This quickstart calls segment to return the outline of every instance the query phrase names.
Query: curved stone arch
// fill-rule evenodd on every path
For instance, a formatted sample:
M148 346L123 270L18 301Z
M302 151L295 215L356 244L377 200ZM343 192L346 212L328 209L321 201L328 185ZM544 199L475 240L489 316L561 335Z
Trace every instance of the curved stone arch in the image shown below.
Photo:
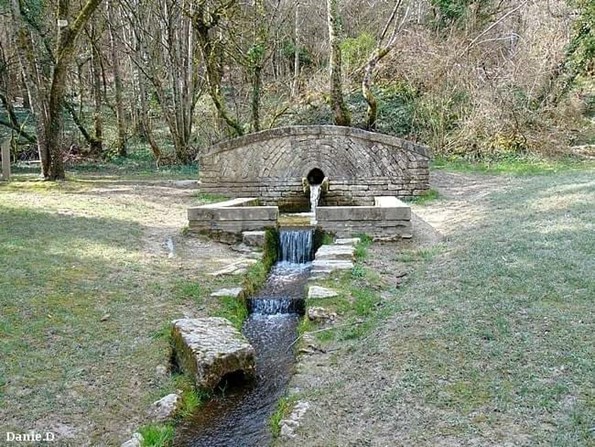
M358 166L354 161L354 157L343 157L332 155L332 146L326 146L325 150L321 153L314 149L306 150L294 150L288 157L279 157L270 167L267 172L271 178L302 178L306 176L308 172L315 168L321 169L328 177L339 178L345 177L345 174L358 171Z
M330 205L341 204L372 204L374 196L391 195L402 197L418 195L429 188L429 176L428 165L430 153L427 147L395 137L354 128L334 126L293 126L272 129L248 135L213 145L200 155L201 187L204 192L222 194L233 197L259 197L263 203L282 205L288 204L307 205L301 183L302 179L313 169L318 168L330 179L330 187L323 201Z

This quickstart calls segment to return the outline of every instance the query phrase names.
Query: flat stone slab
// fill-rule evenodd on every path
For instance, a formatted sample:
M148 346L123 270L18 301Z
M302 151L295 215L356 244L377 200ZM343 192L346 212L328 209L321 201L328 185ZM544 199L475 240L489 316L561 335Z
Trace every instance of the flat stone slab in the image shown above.
M179 188L197 188L199 184L197 180L179 180L177 181L172 181L173 186Z
M409 221L411 217L411 210L409 206L404 205L394 207L372 206L325 206L317 208L317 215L319 223L324 227L324 222L348 222L353 221L358 222L362 221L367 222L382 222L404 220Z
M335 240L334 244L337 245L356 245L361 242L361 238L340 238Z
M338 294L335 290L322 287L318 286L310 286L308 290L308 299L317 299L330 298L338 296Z
M253 259L244 259L232 263L222 269L215 272L208 274L211 276L234 275L238 275L246 273L247 267L254 264L258 262L257 260Z
M181 399L179 395L174 393L168 395L153 403L149 409L148 413L151 418L156 421L162 422L171 418L174 416L180 403Z
M326 309L321 307L309 307L306 312L307 316L310 321L321 322L333 321L337 318L337 314Z
M319 260L317 259L312 262L312 268L311 270L312 274L323 273L330 273L337 270L347 270L352 269L354 265L353 262L344 260L325 260L327 259Z
M122 444L121 443L121 447L141 447L143 442L143 437L140 433L136 432L135 432L130 440L127 441Z
M299 426L299 422L302 418L310 406L308 402L302 401L298 401L289 417L280 421L281 432L281 436L287 438L293 438L296 436L295 431Z
M236 298L239 297L243 290L240 286L236 288L223 288L216 291L210 294L211 297L232 297Z
M265 243L265 239L266 231L244 231L242 234L242 240L245 245L251 247L264 247Z
M315 260L345 260L350 261L354 259L355 247L350 245L322 245L317 251L315 255Z
M226 374L242 371L247 378L255 376L255 350L241 333L226 319L218 317L208 317L210 318L186 319L173 320L172 339L175 357L182 372L188 373L194 380L198 389L213 390Z

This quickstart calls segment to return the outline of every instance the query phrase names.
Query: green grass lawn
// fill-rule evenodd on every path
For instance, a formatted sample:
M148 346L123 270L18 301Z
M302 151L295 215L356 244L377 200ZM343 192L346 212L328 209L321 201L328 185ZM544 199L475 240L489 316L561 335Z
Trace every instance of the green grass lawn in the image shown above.
M360 431L383 445L390 445L380 434L390 432L409 445L435 445L441 438L455 444L500 445L513 440L519 445L582 446L592 444L595 415L595 355L593 302L595 295L595 175L592 169L576 168L516 177L510 187L492 191L483 202L483 217L449 236L438 249L403 250L382 258L387 271L394 273L396 263L416 265L401 288L389 283L383 273L369 269L378 253L375 244L357 249L361 261L352 272L326 284L344 291L331 305L348 325L320 334L321 343L334 343L332 377L312 382L321 385L305 397L330 401L352 411L317 418L323 428L310 427L309 436L330 436L317 444L298 439L304 445L343 445ZM115 181L111 173L75 173L67 183L38 182L21 173L14 182L0 187L0 432L34 430L64 432L59 445L86 446L118 445L146 421L145 410L151 402L176 388L175 380L157 375L155 368L168 362L167 330L169 321L191 307L201 314L234 313L226 303L205 299L213 287L226 285L209 278L190 261L169 259L146 249L145 235L167 224L177 233L183 228L179 219L168 223L163 217L184 210L185 205L168 190L134 196L135 187ZM360 412L363 408L376 419L370 426ZM342 427L334 439L326 431L331 426ZM188 203L209 199L189 193ZM447 198L440 190L429 206ZM379 383L381 374L391 379Z
M55 431L61 446L118 446L146 421L145 411L153 401L176 389L175 379L160 376L155 370L158 365L169 365L168 323L188 309L199 315L225 313L225 303L206 299L210 290L224 281L210 278L192 261L184 262L183 245L177 259L168 259L167 254L147 249L145 235L168 225L172 234L181 239L185 197L177 198L181 190L159 186L152 190L141 182L139 186L115 182L111 176L101 172L91 175L78 172L71 181L59 183L38 182L25 175L17 175L15 181L0 186L0 432ZM188 204L199 202L190 189L187 193Z
M595 292L595 172L585 170L525 178L510 190L497 192L489 196L487 212L482 223L455 235L448 245L452 250L428 265L424 276L419 276L409 292L398 299L418 313L415 328L398 335L393 355L405 360L398 370L403 374L396 391L413 395L420 401L456 416L460 419L448 427L453 434L465 439L500 428L502 441L517 430L529 437L531 445L587 445L594 442L595 399L595 339L593 335Z
M303 389L297 399L312 401L314 408L295 441L279 441L279 445L304 446L327 445L363 445L428 446L443 445L580 446L595 445L595 310L595 170L579 166L534 175L512 176L481 201L481 217L454 231L434 250L409 251L395 246L392 258L374 244L368 248L367 258L385 266L386 275L371 271L361 259L352 273L324 283L342 291L340 297L315 303L340 312L338 329L315 334L331 354L326 361L316 357L306 358L297 386ZM392 273L401 264L417 264L403 287L395 288ZM357 330L343 324L363 319ZM437 201L448 200L448 195L439 190ZM311 380L319 384L317 388L307 387ZM467 174L478 181L481 175ZM305 330L317 329L310 324Z

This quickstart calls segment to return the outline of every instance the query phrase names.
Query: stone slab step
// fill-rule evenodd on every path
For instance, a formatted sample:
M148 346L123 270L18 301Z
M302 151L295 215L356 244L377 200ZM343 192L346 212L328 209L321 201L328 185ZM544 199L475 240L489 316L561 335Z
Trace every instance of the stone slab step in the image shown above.
M308 299L319 299L330 298L338 296L338 294L335 290L318 286L310 286L308 290L308 296L307 294Z
M324 273L330 273L337 270L347 270L352 269L354 265L353 262L345 260L329 260L325 259L319 260L317 259L312 262L311 274Z
M351 261L354 257L355 247L350 245L322 245L317 251L315 257L316 260L344 260Z
M243 290L240 286L236 288L223 288L216 291L215 291L209 295L212 297L230 297L237 298L241 294Z
M215 272L209 273L210 276L215 276L215 277L219 276L228 275L238 275L246 273L248 267L259 262L255 259L242 259L232 263L222 269Z
M361 238L340 238L335 240L334 244L337 245L356 245L361 242Z
M265 243L265 239L266 231L243 231L242 234L242 239L244 244L249 247L264 247Z

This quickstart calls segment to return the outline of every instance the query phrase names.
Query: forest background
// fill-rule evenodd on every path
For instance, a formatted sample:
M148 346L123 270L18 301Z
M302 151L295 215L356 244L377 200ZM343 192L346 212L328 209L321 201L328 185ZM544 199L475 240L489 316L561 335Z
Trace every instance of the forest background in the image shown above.
M11 136L14 161L41 158L41 172L46 179L65 178L63 159L70 163L93 160L156 162L158 166L191 164L200 150L221 140L268 128L296 124L340 124L375 130L427 144L438 157L462 157L471 160L529 157L592 156L595 139L595 84L595 4L586 0L328 0L324 2L309 0L98 0L0 0L0 136Z

